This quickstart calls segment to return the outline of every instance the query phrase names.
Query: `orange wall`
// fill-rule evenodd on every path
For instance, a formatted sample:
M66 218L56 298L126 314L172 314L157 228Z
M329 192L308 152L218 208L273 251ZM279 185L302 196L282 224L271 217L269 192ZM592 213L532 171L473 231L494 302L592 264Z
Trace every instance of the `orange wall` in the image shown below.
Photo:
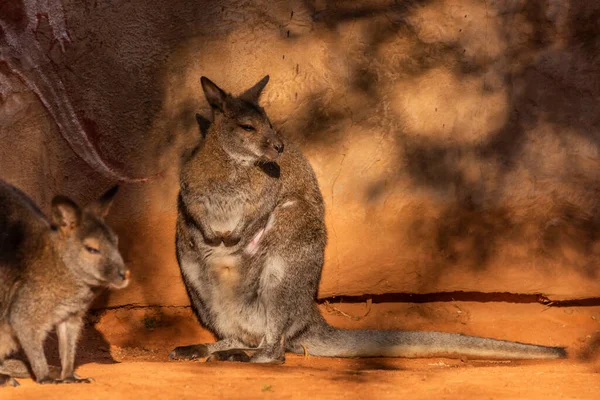
M593 297L599 294L600 216L598 212L600 112L599 6L592 2L546 1L489 2L456 0L411 2L375 1L175 1L171 0L112 2L101 0L91 4L62 0L65 22L72 41L64 49L51 45L51 27L43 20L35 44L27 40L27 14L18 2L0 17L12 37L0 32L0 47L10 48L10 63L0 64L0 177L24 189L46 210L53 195L60 192L86 203L115 182L85 164L64 139L77 140L85 132L107 164L132 176L163 174L147 183L124 184L109 220L121 236L122 252L134 271L134 282L128 289L111 294L107 304L187 304L174 253L178 155L199 136L194 113L208 113L198 79L204 74L232 93L241 91L268 73L271 77L262 102L278 129L302 147L313 165L325 197L330 240L320 293L322 297L394 292L421 293L461 290L491 292L540 293L559 298ZM8 43L15 38L24 41L23 51ZM82 129L67 118L70 106ZM39 50L31 62L24 58Z

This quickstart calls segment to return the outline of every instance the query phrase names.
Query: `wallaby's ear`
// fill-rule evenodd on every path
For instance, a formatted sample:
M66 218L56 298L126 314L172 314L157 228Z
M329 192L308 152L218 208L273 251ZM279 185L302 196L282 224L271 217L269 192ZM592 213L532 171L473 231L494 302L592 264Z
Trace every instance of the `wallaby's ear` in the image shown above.
M95 214L101 218L103 218L107 215L113 200L113 199L119 188L119 186L115 185L105 193L97 200L89 205L86 210L91 212Z
M224 111L224 105L227 95L226 93L210 80L202 75L201 82L205 96L208 102L213 109L216 109L222 112Z
M269 75L268 74L252 87L239 96L241 98L250 102L257 103L264 88L267 84L269 80Z
M58 195L52 201L52 223L62 231L66 233L70 232L79 225L81 218L81 210L72 200L67 197Z

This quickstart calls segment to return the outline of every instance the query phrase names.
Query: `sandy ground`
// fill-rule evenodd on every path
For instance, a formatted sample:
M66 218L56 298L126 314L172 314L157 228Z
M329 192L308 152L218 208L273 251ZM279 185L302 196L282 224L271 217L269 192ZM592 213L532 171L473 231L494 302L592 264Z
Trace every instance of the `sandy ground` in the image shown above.
M509 362L441 359L331 359L288 355L286 365L274 366L196 361L169 361L167 355L177 345L211 341L213 336L200 328L189 308L172 307L168 308L126 307L108 311L95 318L85 331L77 353L78 375L96 379L92 384L41 386L28 379L20 379L21 387L0 389L0 399L170 399L193 398L239 398L346 399L419 398L486 399L498 398L533 399L600 399L600 306L562 308L530 304L460 302L440 303L336 304L321 305L321 311L332 325L348 328L367 328L440 330L548 345L562 345L567 347L569 359L554 361L513 361ZM56 337L49 337L47 352L51 364L58 365Z
M534 399L597 399L600 388L600 375L590 366L566 361L535 363L516 363L465 362L442 359L418 360L352 360L304 358L294 355L285 366L267 366L227 363L127 361L110 365L93 363L82 366L78 372L83 376L93 376L97 381L91 384L42 386L23 379L19 388L2 388L0 397L4 399L152 399L223 398L358 399L406 398L415 399L447 398L452 399L482 399L505 398Z

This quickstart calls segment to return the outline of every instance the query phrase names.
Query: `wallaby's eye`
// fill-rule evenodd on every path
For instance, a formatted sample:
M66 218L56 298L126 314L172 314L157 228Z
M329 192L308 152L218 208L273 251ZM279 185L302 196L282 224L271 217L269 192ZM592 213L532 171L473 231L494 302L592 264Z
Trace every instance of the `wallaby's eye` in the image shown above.
M240 124L239 126L243 129L249 132L255 131L255 128L253 126L244 124Z
M99 250L93 247L85 245L84 248L85 246L86 251L87 251L92 254L99 254L100 252Z

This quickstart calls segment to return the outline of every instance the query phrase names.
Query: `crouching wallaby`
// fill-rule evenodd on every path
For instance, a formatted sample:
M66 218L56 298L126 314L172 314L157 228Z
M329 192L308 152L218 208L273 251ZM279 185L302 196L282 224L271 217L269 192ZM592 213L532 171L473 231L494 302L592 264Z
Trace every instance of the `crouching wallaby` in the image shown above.
M276 363L284 362L284 351L334 357L408 357L463 356L500 359L559 358L565 356L565 349L558 347L548 347L446 333L426 332L337 329L325 323L315 303L323 263L326 240L323 200L312 168L298 149L277 134L263 109L258 104L259 97L268 80L268 76L238 97L226 93L204 76L201 81L204 92L213 112L213 120L201 144L182 161L176 242L178 261L192 306L201 323L214 332L219 339L216 343L176 347L169 357L175 359L189 359L208 356L213 359Z
M97 201L82 209L66 197L58 196L53 199L51 222L46 218L30 198L18 189L0 180L0 385L19 385L14 378L29 376L28 369L16 360L4 360L19 344L24 352L37 383L89 383L91 379L82 379L74 374L74 364L76 344L83 322L83 317L96 294L102 287L125 288L129 281L129 272L118 250L116 234L103 222L118 187L113 187ZM55 327L57 332L62 370L59 376L53 376L45 358L43 344L48 332Z

